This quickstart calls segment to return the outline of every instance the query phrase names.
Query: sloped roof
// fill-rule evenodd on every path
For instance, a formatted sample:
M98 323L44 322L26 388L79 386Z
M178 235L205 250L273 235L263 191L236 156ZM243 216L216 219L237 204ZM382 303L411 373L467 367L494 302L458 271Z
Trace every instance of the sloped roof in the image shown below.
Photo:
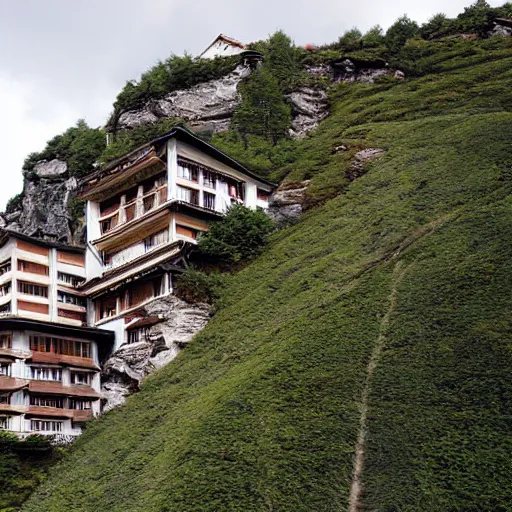
M252 178L272 187L277 187L277 185L261 177L250 171L241 164L207 142L197 136L182 126L175 126L168 132L161 136L156 138L141 146L101 168L84 178L81 183L82 193L81 197L86 198L90 188L100 180L107 176L119 173L131 168L131 164L125 167L122 166L123 163L135 157L145 149L157 143L164 142L173 137L180 141L185 142L195 147L204 153L232 168Z
M248 46L241 42L237 40L227 36L221 33L217 36L199 56L200 57L206 53L213 45L219 41L222 41L232 46L235 46L243 50L247 49Z

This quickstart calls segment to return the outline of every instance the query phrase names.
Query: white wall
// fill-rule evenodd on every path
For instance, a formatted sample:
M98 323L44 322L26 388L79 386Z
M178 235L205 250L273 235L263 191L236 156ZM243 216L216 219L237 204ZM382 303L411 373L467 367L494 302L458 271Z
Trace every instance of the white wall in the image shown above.
M200 56L201 58L208 59L212 59L218 56L225 57L239 54L245 50L237 46L226 43L225 41L220 40L217 41Z

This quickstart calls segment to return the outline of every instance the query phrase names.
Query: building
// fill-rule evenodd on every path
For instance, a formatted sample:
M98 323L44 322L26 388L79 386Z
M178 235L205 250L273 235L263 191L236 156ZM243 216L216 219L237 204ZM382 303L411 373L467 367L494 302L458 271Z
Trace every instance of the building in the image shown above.
M79 435L84 422L100 412L100 365L112 351L124 344L144 340L148 327L162 319L147 316L142 308L152 301L172 293L176 277L183 269L188 252L195 246L198 233L207 230L210 222L220 219L232 204L242 204L250 208L267 208L269 197L275 185L255 175L225 154L183 128L175 127L171 131L91 174L82 182L82 198L86 200L87 248L48 242L5 230L0 235L0 429L8 429L22 436L33 433L56 434L63 436Z
M117 349L123 343L141 340L149 320L139 314L140 308L154 299L172 293L176 274L181 272L180 264L191 245L195 244L198 233L208 229L208 223L219 219L232 204L242 204L250 208L267 208L269 197L275 185L257 176L217 149L183 128L176 128L91 175L84 181L82 198L87 200L87 245L86 258L87 280L81 288L90 299L89 319L90 325L115 332Z
M79 434L84 422L100 411L100 385L99 364L101 355L111 350L113 343L112 333L86 327L86 297L77 288L85 279L85 257L83 248L42 241L17 233L4 231L0 237L0 429L8 429L21 435L44 433L71 436Z
M240 54L247 49L247 45L244 44L223 34L219 34L199 56L199 58L209 59L213 59L217 57L227 57Z

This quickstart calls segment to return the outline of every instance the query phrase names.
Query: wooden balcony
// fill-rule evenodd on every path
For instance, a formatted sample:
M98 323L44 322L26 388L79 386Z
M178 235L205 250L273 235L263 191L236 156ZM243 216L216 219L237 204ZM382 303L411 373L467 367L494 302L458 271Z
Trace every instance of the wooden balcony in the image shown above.
M50 394L64 396L90 398L99 400L100 396L94 389L89 386L83 385L74 385L66 386L59 382L41 381L33 380L29 382L28 387L29 392L40 394Z
M84 368L99 370L99 367L94 363L93 359L76 356L67 355L50 352L41 352L33 351L31 358L32 362L37 363L56 364L60 364Z
M28 385L29 381L25 379L16 378L14 377L0 376L0 391L5 392L12 392L20 390Z

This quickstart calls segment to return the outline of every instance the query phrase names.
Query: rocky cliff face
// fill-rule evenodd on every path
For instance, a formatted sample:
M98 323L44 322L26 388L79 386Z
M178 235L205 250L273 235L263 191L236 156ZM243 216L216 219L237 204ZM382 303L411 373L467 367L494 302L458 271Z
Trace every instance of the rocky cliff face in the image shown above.
M128 395L139 389L140 384L144 377L173 360L184 346L207 324L211 313L210 306L206 304L189 304L172 295L154 301L144 307L140 312L141 316L154 323L148 330L146 340L135 343L122 345L104 364L102 375L102 397L105 411L122 404Z
M46 240L67 243L81 243L83 236L83 224L73 219L70 213L70 204L75 195L77 187L77 180L69 175L66 162L55 159L51 161L40 161L31 172L27 173L24 178L24 184L21 203L11 212L0 214L0 227L9 229Z
M130 129L142 124L155 122L162 118L180 118L189 122L194 127L215 132L229 129L231 118L240 101L237 88L241 80L250 74L251 70L249 66L239 65L230 73L222 78L199 84L188 89L174 91L160 99L150 100L142 108L128 111L120 115L116 126L118 130Z

